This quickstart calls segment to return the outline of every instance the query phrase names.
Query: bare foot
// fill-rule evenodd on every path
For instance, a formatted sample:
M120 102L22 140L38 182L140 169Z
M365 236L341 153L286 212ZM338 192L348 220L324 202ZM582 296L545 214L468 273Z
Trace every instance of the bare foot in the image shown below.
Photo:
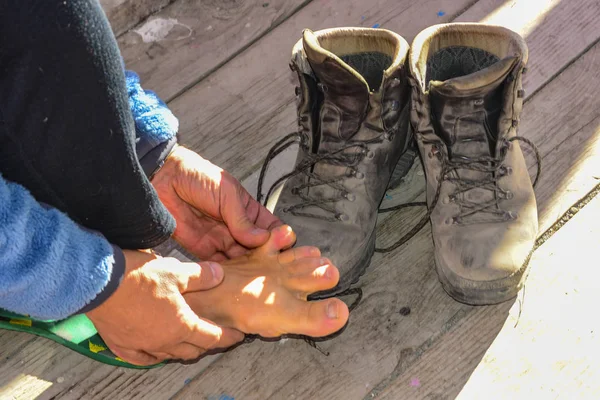
M346 304L337 298L318 301L307 301L307 296L312 293L332 288L336 285L339 279L339 272L328 259L322 258L319 250L314 247L289 248L295 243L295 235L289 226L281 226L274 229L268 242L247 255L221 263L225 272L225 277L222 283L214 289L185 294L184 298L197 314L222 326L237 329L245 333L256 334L266 337L276 337L286 334L300 334L315 337L327 336L341 329L347 323L349 312Z

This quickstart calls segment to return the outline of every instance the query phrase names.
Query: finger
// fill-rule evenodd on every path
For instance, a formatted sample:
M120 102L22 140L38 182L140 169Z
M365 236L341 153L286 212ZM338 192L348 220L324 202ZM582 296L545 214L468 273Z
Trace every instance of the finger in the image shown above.
M289 275L284 279L284 286L289 290L304 294L301 298L305 298L308 294L330 289L336 286L339 280L339 270L326 259L321 260L317 259L306 259L299 262L294 263Z
M291 227L287 225L283 225L273 229L270 236L269 240L265 244L259 248L254 252L257 256L261 256L279 253L280 251L285 250L293 246L296 241L296 236Z
M281 265L292 263L305 258L318 258L322 255L318 248L310 246L302 246L286 250L278 254L278 260Z
M181 214L178 218L178 224L174 234L174 239L178 242L185 248L201 259L206 260L211 259L215 252L222 252L233 246L236 242L226 225L222 222L209 217L194 209L183 208L177 211Z
M283 225L283 222L266 208L259 203L255 202L256 206L255 206L258 210L257 214L258 214L256 218L254 218L256 226L270 231L274 228L278 226ZM250 212L249 210L249 214L252 215Z
M167 358L183 360L193 360L197 359L206 352L206 349L198 347L194 345L187 343L180 343L166 350L165 353L153 353L153 355L158 356L165 354L171 355Z
M211 289L218 285L222 282L224 275L224 271L219 263L210 261L206 262L195 263L191 262L182 262L178 263L176 271L179 275L179 288L181 293L185 293Z
M323 337L334 333L344 327L348 320L349 313L348 308L344 302L338 299L327 299L329 300L313 301L307 302L298 300L292 310L288 310L295 318L286 318L287 332L296 334L307 335L313 337Z
M222 217L230 232L234 239L242 245L249 248L255 248L263 245L269 238L269 231L266 229L255 224L255 218L259 216L260 210L262 206L232 177L228 190L221 191L224 195L222 201Z
M168 358L159 358L143 351L137 350L126 349L115 345L109 345L110 350L117 356L127 362L131 364L142 366L147 366L157 364L163 361Z

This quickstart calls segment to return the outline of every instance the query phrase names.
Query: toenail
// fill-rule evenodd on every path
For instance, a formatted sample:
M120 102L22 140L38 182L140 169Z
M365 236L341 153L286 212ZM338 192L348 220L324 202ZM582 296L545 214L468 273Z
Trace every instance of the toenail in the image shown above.
M323 258L320 259L320 265L323 266L330 265L330 262L328 258L323 257Z
M337 319L338 317L338 307L336 302L330 302L326 307L326 313L329 319Z
M326 271L325 276L329 279L333 278L334 272L333 274L333 269L331 268L327 268Z

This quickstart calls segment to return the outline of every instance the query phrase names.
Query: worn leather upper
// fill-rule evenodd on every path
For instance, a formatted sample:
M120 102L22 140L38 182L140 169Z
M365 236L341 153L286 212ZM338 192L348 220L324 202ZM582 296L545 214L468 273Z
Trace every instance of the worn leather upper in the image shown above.
M457 285L488 287L517 284L521 278L536 238L538 227L536 203L532 185L519 142L508 140L515 137L523 103L521 76L527 60L527 48L522 38L510 30L500 27L476 24L449 24L431 27L417 36L410 55L410 64L413 80L411 120L416 129L416 136L427 176L427 195L429 207L433 207L431 217L436 263ZM490 65L475 72L441 81L431 79L431 61L435 56L452 69L454 60L444 60L444 48L448 53L447 57L463 57L458 61L467 64L466 69L479 62ZM470 163L471 168L452 168L444 179L441 175L445 160L456 163L485 157L502 159L501 163ZM479 187L476 183L491 179L496 182ZM477 212L477 206L491 203L495 205ZM440 178L442 182L438 201L434 204ZM495 164L500 168L495 172L488 172ZM491 64L484 57L493 58Z
M394 167L409 142L407 106L409 94L405 62L409 45L397 34L381 29L341 28L314 32L304 30L303 37L294 48L291 65L299 77L298 104L299 127L306 140L297 153L296 168L313 156L333 155L339 159L316 162L310 170L311 176L301 173L287 180L281 191L269 199L268 208L294 229L298 238L298 245L314 245L319 247L325 257L329 257L340 270L340 288L346 287L358 277L359 264L367 263L374 246L374 231L378 209ZM298 203L306 203L297 192L316 202L324 201L326 210L316 205L298 208ZM379 83L379 87L370 87L368 81ZM317 184L319 179L333 184Z

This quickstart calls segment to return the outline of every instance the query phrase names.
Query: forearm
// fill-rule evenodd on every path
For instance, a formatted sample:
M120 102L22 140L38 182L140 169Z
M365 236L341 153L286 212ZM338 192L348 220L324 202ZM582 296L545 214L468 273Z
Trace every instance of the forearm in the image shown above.
M98 305L115 291L124 273L124 261L123 254L119 248L111 245L101 234L83 229L58 210L40 205L26 189L19 185L6 181L0 175L0 307L21 314L26 314L39 319L61 319L76 313L86 311Z

